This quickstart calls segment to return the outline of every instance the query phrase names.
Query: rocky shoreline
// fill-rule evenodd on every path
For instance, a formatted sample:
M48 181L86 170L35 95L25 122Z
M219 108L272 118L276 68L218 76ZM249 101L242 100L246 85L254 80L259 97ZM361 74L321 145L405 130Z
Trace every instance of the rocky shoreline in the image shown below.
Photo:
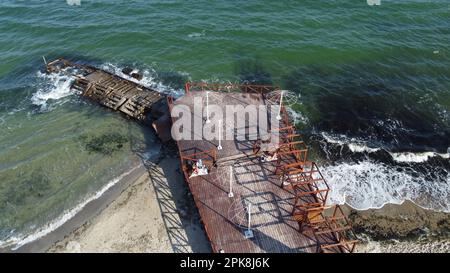
M394 204L387 204L379 209L372 209L361 211L355 210L347 206L346 209L349 213L349 217L353 224L354 229L361 240L361 244L357 248L357 252L450 252L450 214L442 212L438 212L422 208L410 201L406 201L400 205Z

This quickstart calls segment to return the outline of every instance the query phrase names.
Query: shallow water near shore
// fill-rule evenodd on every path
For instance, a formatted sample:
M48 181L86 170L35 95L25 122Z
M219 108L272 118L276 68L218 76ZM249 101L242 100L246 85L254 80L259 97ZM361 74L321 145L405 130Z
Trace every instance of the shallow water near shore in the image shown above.
M150 129L80 98L69 89L71 79L63 75L48 76L42 73L42 55L49 60L61 56L95 65L116 73L129 64L145 75L141 83L167 93L179 95L185 81L272 83L299 94L299 103L292 107L297 115L299 127L305 135L332 188L331 202L346 203L357 209L365 209L410 200L423 207L450 213L450 44L450 10L448 0L421 1L382 1L381 6L368 6L366 1L248 1L241 3L227 1L190 3L183 1L80 1L82 5L68 5L66 1L7 1L0 3L0 149L0 246L20 244L29 235L48 229L49 224L65 215L113 182L143 156L155 153L159 147Z

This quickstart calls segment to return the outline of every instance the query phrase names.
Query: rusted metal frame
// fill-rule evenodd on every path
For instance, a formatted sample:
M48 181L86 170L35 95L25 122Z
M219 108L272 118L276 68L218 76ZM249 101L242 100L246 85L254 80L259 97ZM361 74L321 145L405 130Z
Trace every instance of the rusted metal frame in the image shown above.
M294 151L284 152L283 155L278 154L277 163L274 173L277 174L278 170L282 170L281 175L283 182L286 177L293 175L292 171L296 171L298 174L302 173L306 164L307 152L307 150L296 150ZM294 157L290 159L297 161L293 163L288 163L290 162L288 158L285 157L288 155L294 155L292 156ZM295 169L294 170L288 171L290 167L285 167L294 164L296 164L296 166L297 167L291 167ZM303 153L304 159L300 158ZM287 163L283 163L283 159L285 162L287 159ZM298 164L301 164L301 166L297 165Z
M311 162L312 164L311 169L313 170L314 168L314 166L317 171L320 177L322 178L323 182L322 182L326 187L326 188L330 189L329 185L324 177L316 163L317 162ZM325 201L327 200L328 196L329 193L327 192L324 197Z
M295 155L299 153L304 153L306 154L308 150L309 149L300 149L296 150L284 151L278 152L278 155L284 156L287 155ZM306 162L304 161L299 161L302 162Z
M300 191L300 187L298 187L294 186L293 188L295 196L294 199L294 204L293 208L292 213L294 213L296 209L300 209L304 210L310 208L325 207L326 203L318 198L317 197L314 190L310 190L307 194L300 194L301 192L305 193L305 191ZM304 198L309 196L313 198L315 202L311 202L308 200L304 200Z
M206 151L194 153L193 154L185 155L182 152L180 155L182 166L183 171L186 175L186 177L188 177L187 172L187 168L185 164L185 161L189 160L197 162L200 158L201 159L203 160L205 164L211 163L211 167L212 167L216 164L217 160L216 151L215 149L211 149ZM200 156L204 155L206 157L198 157L200 154ZM207 159L208 157L212 158L212 160ZM186 180L189 181L189 180L190 179Z
M320 246L321 249L324 250L322 249L337 248L335 247L341 248L341 247L348 251L349 253L353 253L357 243L360 241L356 240L350 240L348 241L343 241L338 243L332 244L324 244Z
M326 236L326 234L331 235L332 239L335 242L329 243L320 243L320 249L322 250L335 247L340 252L353 252L356 245L357 240L348 240L346 234L353 231L351 226L344 226L346 227L335 228L331 228L327 230L320 230L318 231L314 230L315 237L319 239L319 236Z
M324 205L320 202L316 202L318 203L310 203L300 204L296 204L296 206L294 207L301 208L315 208L313 207L321 208L323 207L325 209L329 207L327 206L322 206Z
M327 217L327 219L324 218L324 219L320 221L314 222L311 224L321 224L328 220L333 221L343 220L347 217L343 216L338 216L334 217Z
M332 228L325 230L317 231L316 233L317 235L328 234L334 234L351 229L351 227L349 226L342 226L344 227L336 228Z
M315 162L311 162L311 170L309 171L305 171L304 168L300 170L300 168L297 176L302 177L305 181L309 179L311 180L310 183L302 183L299 185L306 185L310 187L312 191L313 187L317 190L321 189L317 183L318 182L322 181L327 189L330 190L330 188L323 176L320 172ZM319 200L319 196L320 196L320 200L325 204L327 200L329 192L327 190L324 197L323 192L320 192L318 196L315 196L315 199ZM313 178L312 174L314 173L318 173L320 177L321 178ZM315 168L317 170L314 170L314 166Z
M332 217L329 217L331 222L334 223L336 223L336 225L341 225L348 226L352 227L352 224L350 220L344 213L340 205L335 205L334 207L334 211ZM343 224L338 223L337 221L338 219L341 220L345 221L344 222Z
M281 167L285 170L292 168L299 167L301 168L307 164L308 163L310 163L310 161L306 161L304 162L297 162L285 165L284 165ZM301 165L302 167L300 167Z
M285 124L288 125L290 124L289 116L286 109L284 105L282 105L281 110L282 119Z
M215 91L232 92L231 89L235 92L255 93L263 94L271 90L275 90L277 88L276 86L266 85L241 84L218 84L214 83L194 82L188 82L185 87L187 93L191 91L201 91L210 90Z
M298 221L299 228L299 232L302 233L305 226L311 227L311 219L319 218L323 218L323 214L320 212L322 211L316 212L312 210L310 211L303 210L299 212L301 213L295 213L293 214L293 218L297 223ZM313 213L312 215L310 214Z
M258 139L254 141L252 147L252 151L254 155L257 155L261 149L261 142L263 142L259 139Z
M297 210L309 212L318 211L322 211L329 208L328 206L324 206L320 203L315 203L313 203L318 205L316 206L311 206L313 205L307 206L301 205L295 206L292 214L295 215L295 211ZM324 217L323 217L324 219L326 218Z
M300 192L298 194L299 197L310 195L316 195L321 192L325 192L331 190L329 189L319 189L317 190L308 191Z
M304 141L291 141L287 142L281 142L283 143L279 144L278 151L283 152L285 152L284 148L288 148L290 151L297 150L307 150L307 147ZM301 145L304 147L297 147Z
M279 137L280 137L281 141L281 143L284 143L291 142L290 138L289 140L289 135L291 135L295 133L295 127L290 125L286 125L285 127L283 124L283 127L275 128L269 130L270 133L275 132L277 132L281 134ZM285 134L287 135L283 135L283 134Z
M286 126L277 128L273 128L269 131L271 132L273 131L277 131L279 132L288 130L292 130L296 129L293 127L295 126L289 125Z
M313 184L319 179L305 179L302 181L296 181L292 179L288 178L290 182L291 181L292 181L291 183L296 185L293 185L293 189L295 187L299 187ZM318 188L317 184L316 186L315 184L314 187Z
M323 206L319 206L321 207L313 207L302 209L298 207L294 207L292 214L295 221L297 221L299 225L299 232L303 232L303 230L304 226L313 227L317 225L314 223L318 223L324 220L325 218L322 212L327 208ZM319 220L313 220L315 219L321 219ZM299 212L296 211L298 210Z
M348 241L346 233L350 232L353 233L351 224L349 224L348 220L345 215L341 215L345 221L345 224L340 224L337 219L332 218L334 217L325 217L325 222L321 223L315 225L322 228L318 231L314 230L314 234L317 239L319 235L328 234L332 235L336 243L331 245L335 245L341 252L349 251L347 252L353 252L356 245L357 240L353 240L350 248L347 243ZM321 246L326 246L331 244L324 244L319 247L322 249L324 248ZM339 209L341 213L343 211ZM336 206L335 209L336 211Z
M295 154L296 159L300 162L306 162L308 158L307 155L308 157L308 150L306 147L306 149L302 149L296 150L298 152L296 153Z

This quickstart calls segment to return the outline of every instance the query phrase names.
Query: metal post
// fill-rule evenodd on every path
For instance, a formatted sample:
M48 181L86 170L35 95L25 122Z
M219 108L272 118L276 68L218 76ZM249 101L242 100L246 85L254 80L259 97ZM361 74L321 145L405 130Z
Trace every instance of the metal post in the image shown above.
M219 120L218 132L219 136L218 135L219 145L217 147L218 150L222 150L221 141L221 134L222 124L222 120Z
M247 229L244 234L247 239L253 238L253 233L251 229L251 203L249 202L247 207L248 219L248 225Z
M229 190L228 197L230 198L234 197L234 195L232 191L233 174L233 168L234 167L230 166L230 171L229 186Z
M42 56L42 57L44 61L45 65L47 65L47 62L45 56Z
M281 89L281 95L280 99L279 110L278 114L276 118L278 119L276 120L280 120L282 119L281 115L281 111L283 96L283 92Z
M209 91L207 91L206 94L206 115L207 115L206 119L206 123L210 123L209 114Z
M251 230L251 203L249 203L248 206L248 230Z

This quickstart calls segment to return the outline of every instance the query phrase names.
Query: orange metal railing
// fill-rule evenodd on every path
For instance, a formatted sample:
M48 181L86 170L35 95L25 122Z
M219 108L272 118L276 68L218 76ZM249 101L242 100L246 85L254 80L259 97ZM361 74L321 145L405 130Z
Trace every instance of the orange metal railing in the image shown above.
M230 84L207 83L205 82L187 82L185 85L185 91L188 95L188 93L194 91L205 91L228 92L235 92L254 93L265 94L272 91L279 89L278 87L270 85L256 85L234 84L230 83Z

